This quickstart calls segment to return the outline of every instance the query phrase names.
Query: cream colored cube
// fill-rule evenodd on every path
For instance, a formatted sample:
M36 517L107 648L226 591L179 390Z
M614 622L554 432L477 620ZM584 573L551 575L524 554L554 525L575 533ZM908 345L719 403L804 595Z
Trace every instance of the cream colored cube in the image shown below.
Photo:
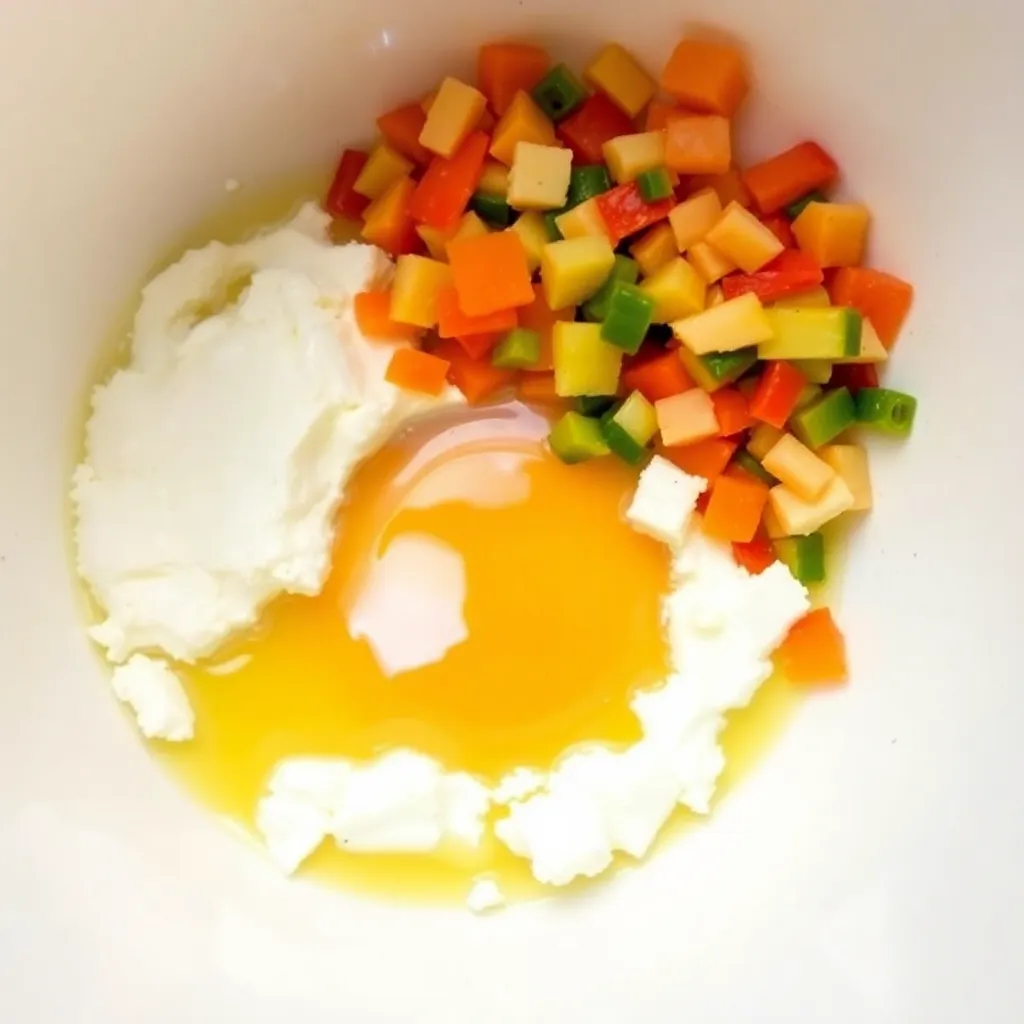
M699 388L694 388L679 394L655 402L655 410L662 442L667 447L689 445L717 435L720 429L711 396Z
M642 133L620 136L605 143L603 147L603 154L614 179L619 185L632 181L643 171L665 166L665 131L654 131Z
M657 303L652 322L665 323L694 315L705 309L706 285L697 272L679 255L641 283L640 289Z
M518 210L553 210L564 206L567 199L571 173L572 154L569 149L543 145L530 142L518 142L515 148L513 161L509 175L507 196L509 205Z
M834 360L838 363L879 363L888 359L889 354L869 319L863 318L862 323L860 348L857 355Z
M622 46L613 43L606 46L585 70L584 77L589 84L602 91L617 105L631 117L636 117L655 94L656 84Z
M869 511L873 506L873 494L870 476L868 457L866 452L860 445L829 445L820 449L818 454L844 481L854 497L854 502L849 511Z
M444 79L430 107L419 141L426 149L444 157L450 157L461 144L480 119L486 107L486 97L476 89L452 77Z
M783 244L772 231L748 210L733 201L728 205L719 219L707 233L704 240L726 256L747 273L755 272L784 250Z
M761 460L763 467L805 501L817 501L837 474L834 468L790 434L784 434Z
M531 273L537 270L540 266L542 254L545 246L551 241L547 226L542 215L534 211L528 211L519 216L512 226L506 229L513 232L519 236L526 252L528 264Z
M687 258L707 284L714 284L722 278L737 269L734 262L704 240L692 244L688 249Z
M593 197L555 218L555 222L563 238L595 237L605 239L609 237L607 227L598 207L596 197Z
M630 248L631 255L637 261L642 275L646 277L651 276L674 259L678 255L672 230L669 224L662 222L651 229Z
M672 323L674 335L695 355L704 355L709 353L733 351L757 344L773 336L771 325L757 296L752 293L746 293L696 315Z
M669 216L669 223L672 229L679 252L685 252L694 244L702 241L707 233L721 217L722 211L721 201L716 191L710 187L697 192L672 210Z
M787 536L798 536L813 533L838 516L851 509L855 501L853 494L841 476L836 474L821 496L814 502L805 501L783 483L773 487L769 493L769 506L773 511L781 528Z

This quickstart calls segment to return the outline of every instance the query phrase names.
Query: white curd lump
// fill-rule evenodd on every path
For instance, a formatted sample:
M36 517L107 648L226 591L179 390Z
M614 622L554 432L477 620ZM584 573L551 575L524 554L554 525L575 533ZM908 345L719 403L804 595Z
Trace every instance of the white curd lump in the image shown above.
M212 653L229 634L254 624L264 606L279 593L317 594L329 569L335 514L352 471L412 417L441 404L462 401L453 388L437 399L402 391L383 379L394 346L365 339L355 325L353 295L388 280L392 266L381 250L363 245L334 246L327 235L328 215L308 204L289 225L234 247L214 242L185 256L146 285L134 324L130 363L95 390L86 433L86 455L74 478L78 567L106 616L90 633L116 663L141 650L154 650L189 663ZM238 286L243 286L238 302L200 320Z

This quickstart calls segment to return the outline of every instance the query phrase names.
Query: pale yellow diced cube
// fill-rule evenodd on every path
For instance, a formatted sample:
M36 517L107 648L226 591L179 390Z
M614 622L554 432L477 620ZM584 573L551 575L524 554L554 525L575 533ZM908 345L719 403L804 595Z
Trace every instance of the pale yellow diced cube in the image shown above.
M760 462L783 435L785 432L767 423L759 423L752 431L747 446L748 452Z
M631 255L637 261L642 275L651 276L678 256L673 232L669 224L661 223L651 229L630 248Z
M815 501L822 495L835 476L836 470L790 434L784 434L765 455L762 460L763 467L805 501Z
M620 136L605 143L603 147L603 155L614 180L620 184L631 182L643 171L665 166L665 132L661 130L649 132Z
M678 254L667 264L640 284L640 289L657 303L652 322L665 323L695 315L704 309L706 290L705 283L698 273Z
M721 285L716 284L709 287L706 295L705 308L712 308L721 304L726 300Z
M372 152L353 185L353 190L363 196L372 199L379 198L396 182L410 174L414 164L382 142Z
M551 210L563 207L566 203L571 174L572 154L569 149L524 142L517 143L509 176L507 197L510 206L518 210Z
M541 277L549 309L556 310L578 305L593 295L609 276L615 263L614 252L610 240L590 237L583 237L552 242L544 247L541 264Z
M676 321L672 325L675 336L695 355L739 350L770 339L773 335L771 325L757 296L752 293L746 293L688 318Z
M567 239L584 237L609 238L607 227L598 207L596 197L592 197L563 214L556 217L555 222L562 236Z
M720 198L713 188L708 187L696 193L675 207L669 215L669 223L673 231L678 251L682 253L690 249L694 244L702 241L707 233L721 217L722 209Z
M490 233L490 228L474 211L466 211L460 220L454 232L447 241L445 254L447 259L447 249L452 242L481 236Z
M822 285L800 294L780 299L771 304L773 308L825 308L831 306L831 300L828 292Z
M784 484L777 485L769 491L769 506L775 514L780 528L785 531L785 536L800 536L816 532L824 525L853 507L854 496L841 476L836 474L821 496L816 501L810 502L804 500Z
M706 241L692 243L688 250L687 258L707 284L714 284L722 278L737 269L735 263Z
M662 442L667 447L693 444L717 435L720 429L711 396L700 388L694 388L679 394L655 402L655 410Z
M859 364L872 363L879 363L888 359L889 354L869 319L862 319L860 350L857 355L834 360L838 363L855 363Z
M451 270L448 265L439 261L416 255L403 255L398 258L392 284L390 315L394 321L426 328L434 327L437 323L437 295L441 289L450 285L452 281Z
M705 240L747 273L755 272L784 250L783 244L772 231L748 210L733 201L728 205L719 219L706 235Z
M636 117L652 98L656 90L655 83L623 47L614 43L606 46L584 71L584 77L587 82L604 93L631 117Z
M426 225L417 225L416 232L426 245L431 258L441 261L447 261L447 245L451 238L451 233Z
M783 527L770 503L766 503L765 507L762 514L762 521L767 537L772 540L785 538L789 535Z
M477 188L477 192L493 195L508 196L509 168L496 160L488 159L485 163Z
M443 81L431 106L419 138L421 145L433 152L444 157L450 157L461 144L479 120L486 107L486 98L477 89L449 76Z
M506 230L512 231L519 236L526 252L528 264L531 273L535 271L540 267L542 254L545 247L551 241L547 226L542 215L534 211L527 211L517 218L513 225Z
M867 452L860 446L856 445L841 444L825 446L819 450L818 454L843 480L853 495L854 501L849 511L869 511L873 506L873 496Z

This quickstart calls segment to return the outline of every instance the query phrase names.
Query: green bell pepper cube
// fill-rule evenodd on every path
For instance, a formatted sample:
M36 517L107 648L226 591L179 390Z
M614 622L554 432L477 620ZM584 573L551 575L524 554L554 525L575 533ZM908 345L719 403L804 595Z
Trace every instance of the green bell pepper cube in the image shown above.
M655 300L635 285L619 280L614 283L607 305L607 313L602 323L601 334L603 339L622 349L628 354L636 354L644 340L650 327L656 306Z
M610 298L616 282L620 281L630 284L636 284L639 277L639 266L636 261L626 255L616 255L614 265L608 277L595 294L582 305L582 312L585 319L592 322L601 323L607 316Z
M658 430L657 416L653 405L638 391L633 391L619 407L606 413L600 421L602 434L609 448L626 462L636 464L644 458L648 445Z
M512 211L505 197L488 193L477 192L472 196L469 206L475 212L486 222L492 225L503 228L508 226L512 219Z
M794 434L809 448L816 449L829 442L858 421L855 401L846 387L826 392L814 402L791 417L789 423Z
M586 395L577 397L576 403L580 414L591 417L600 417L614 406L617 401L616 396L598 395L591 396Z
M565 413L553 427L548 438L549 446L556 456L569 465L609 454L610 449L604 438L600 422L573 411Z
M673 194L672 182L666 169L660 167L646 170L637 175L636 183L643 201L650 204L667 198Z
M547 117L556 124L572 114L588 97L588 91L576 76L563 62L550 70L532 90L532 97Z
M571 209L592 198L610 190L612 186L611 178L607 169L602 163L595 165L586 165L572 168L568 195L567 208Z
M774 541L774 548L779 559L788 567L795 578L803 584L823 583L826 578L824 537L819 531L805 536L782 538Z
M742 449L735 454L733 460L734 464L755 478L771 486L778 482L774 476L765 469L761 464L749 451Z
M525 328L515 328L508 333L496 347L492 355L492 364L497 367L507 369L527 369L534 366L540 358L541 340L538 331Z
M798 217L811 202L826 202L826 196L819 190L813 190L786 206L785 211L787 216L792 220Z
M856 398L856 411L857 419L860 423L894 436L907 436L911 433L917 409L917 400L908 394L885 388L863 388L858 391Z
M757 349L753 347L722 353L712 353L701 356L694 355L684 346L678 350L683 366L698 385L707 392L713 392L724 386L737 380L757 362Z

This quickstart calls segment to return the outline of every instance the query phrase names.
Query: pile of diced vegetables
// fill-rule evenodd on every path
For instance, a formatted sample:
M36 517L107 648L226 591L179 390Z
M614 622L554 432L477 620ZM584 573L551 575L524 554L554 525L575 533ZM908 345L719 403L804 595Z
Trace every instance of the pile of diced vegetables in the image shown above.
M500 41L480 49L476 85L447 77L435 92L378 118L381 140L371 152L345 150L325 205L335 217L359 220L361 237L397 258L391 289L357 296L355 316L367 337L412 340L395 352L387 378L402 387L435 394L452 382L474 403L514 388L525 401L548 403L557 415L548 443L567 464L612 455L639 464L653 449L710 484L702 505L704 531L732 544L737 562L756 573L779 557L808 585L825 580L824 526L844 513L872 507L866 451L848 436L857 425L904 437L912 427L917 402L909 395L879 386L879 376L911 304L913 287L889 273L862 266L870 215L865 205L830 200L838 165L820 145L808 140L742 171L733 164L731 121L749 89L742 53L728 45L684 38L656 82L621 45L606 45L579 77L536 45ZM840 671L841 640L826 610L805 619L786 644L814 648L817 676ZM787 669L798 676L807 660L796 656Z

